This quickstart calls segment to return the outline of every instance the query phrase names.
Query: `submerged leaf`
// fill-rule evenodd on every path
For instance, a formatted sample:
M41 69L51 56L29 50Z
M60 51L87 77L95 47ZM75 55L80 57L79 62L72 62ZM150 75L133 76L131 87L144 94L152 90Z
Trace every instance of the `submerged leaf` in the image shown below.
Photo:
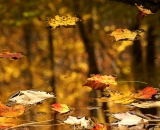
M61 104L57 103L58 104L53 104L50 106L54 107L52 109L59 112L61 114L66 113L72 110L65 104Z
M109 76L105 75L104 76L100 75L96 75L92 76L92 77L87 79L87 82L82 86L86 86L90 87L95 90L102 90L106 88L107 87L113 86L118 84L116 83L115 79L116 78L110 75Z
M53 28L54 29L59 27L62 26L69 28L70 27L75 27L77 22L81 22L83 20L81 20L75 16L74 17L68 16L61 16L61 17L57 15L56 14L55 18L48 18L47 21L47 27Z
M9 98L9 101L16 104L27 105L31 105L39 103L49 98L55 98L55 96L46 92L37 90L25 90L23 91L19 91Z

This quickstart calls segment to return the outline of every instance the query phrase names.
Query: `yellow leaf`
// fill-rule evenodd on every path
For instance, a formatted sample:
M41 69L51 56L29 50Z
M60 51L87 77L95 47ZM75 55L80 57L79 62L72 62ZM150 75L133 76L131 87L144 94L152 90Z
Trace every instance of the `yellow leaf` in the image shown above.
M59 27L62 26L69 28L70 27L75 27L77 22L81 22L83 20L81 20L75 16L74 17L68 16L60 16L56 15L55 18L48 18L47 21L47 27L53 28L54 29Z

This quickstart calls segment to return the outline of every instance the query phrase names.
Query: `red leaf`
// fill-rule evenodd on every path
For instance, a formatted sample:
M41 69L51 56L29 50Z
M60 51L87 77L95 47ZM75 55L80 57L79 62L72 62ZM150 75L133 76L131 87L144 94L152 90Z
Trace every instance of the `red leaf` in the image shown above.
M96 124L92 130L108 130L109 128L109 127L102 124Z
M134 95L136 96L133 97L140 99L150 99L153 95L157 94L158 90L154 89L156 88L151 87L147 87L145 88L140 92Z
M6 58L16 60L21 59L19 58L23 57L23 54L19 52L12 53L8 52L4 52L0 53L0 58Z
M93 77L87 79L87 82L82 86L86 86L90 87L95 90L102 90L106 88L107 87L113 86L117 84L115 81L115 78L113 76L109 75L110 76L105 75L103 76L99 75L96 75L92 76Z
M65 104L60 104L56 103L58 104L54 104L50 105L53 107L53 110L57 111L61 114L66 113L70 111L71 111L69 107Z

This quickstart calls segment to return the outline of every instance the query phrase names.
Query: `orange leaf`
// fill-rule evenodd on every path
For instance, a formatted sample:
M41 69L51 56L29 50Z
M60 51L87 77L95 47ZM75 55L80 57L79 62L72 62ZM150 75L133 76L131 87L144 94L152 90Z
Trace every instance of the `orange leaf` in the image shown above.
M86 86L90 87L95 90L101 90L106 88L107 87L113 86L117 84L114 77L110 75L109 76L105 75L103 76L99 75L96 75L92 76L93 77L87 79L87 82L82 86Z
M143 8L143 6L142 5L138 6L135 2L136 7L138 8L139 12L137 15L137 21L139 21L143 19L145 15L152 14L154 14L148 9Z
M135 31L131 31L127 29L123 29L119 28L121 29L117 29L110 34L110 36L113 36L114 37L116 41L123 40L135 40L135 39L138 35L139 34Z
M57 103L58 104L53 104L50 106L54 107L52 109L59 112L61 114L66 113L71 111L69 107L65 104L61 104Z
M90 130L108 130L109 128L109 127L102 124L96 124L93 129Z
M21 105L16 105L12 107L9 107L5 105L1 102L0 103L0 116L7 117L16 117L22 115L24 113L25 107Z
M157 94L158 90L154 89L156 88L151 87L147 87L145 88L140 92L134 95L135 98L142 99L150 99L153 95Z
M135 2L136 7L140 10L139 11L143 13L143 15L154 14L148 9L143 8L143 6L142 5L138 6Z

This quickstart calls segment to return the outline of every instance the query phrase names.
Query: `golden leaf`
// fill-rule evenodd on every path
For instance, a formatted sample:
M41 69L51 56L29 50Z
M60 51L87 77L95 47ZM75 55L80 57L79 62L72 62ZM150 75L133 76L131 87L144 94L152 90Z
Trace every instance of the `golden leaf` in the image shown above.
M114 37L116 41L123 40L134 40L136 37L137 35L138 37L138 33L133 31L131 31L127 29L117 29L111 33L111 34L109 35Z
M68 16L60 16L56 15L55 18L49 18L51 17L47 18L47 27L54 28L52 29L59 28L61 26L69 28L71 27L75 27L77 22L81 22L83 20L81 20L75 16L74 17Z

